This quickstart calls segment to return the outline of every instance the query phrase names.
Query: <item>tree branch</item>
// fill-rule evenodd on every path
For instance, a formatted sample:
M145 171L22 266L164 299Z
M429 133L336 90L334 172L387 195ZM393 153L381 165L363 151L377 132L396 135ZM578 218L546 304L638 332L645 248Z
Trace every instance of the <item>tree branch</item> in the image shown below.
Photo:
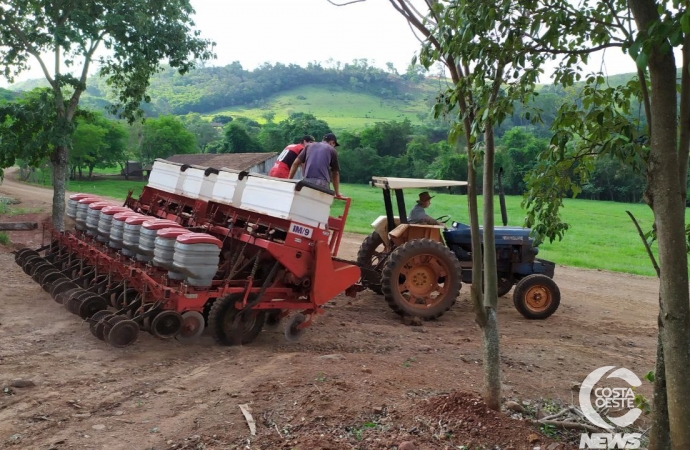
M14 24L11 24L10 27L20 38L25 47L27 52L36 58L40 65L45 77L53 88L57 87L56 86L55 81L51 76L45 64L40 56L40 53L36 50L28 39L25 33Z
M80 97L83 92L83 86L85 86L88 75L88 72L93 55L98 47L104 34L102 32L92 43L85 56L84 64L80 78L80 86L75 89L70 101L66 116L68 121L71 121L76 112Z
M586 431L592 433L601 433L603 429L589 425L571 421L542 420L531 420L527 419L526 422L535 424L540 425L550 425L559 428L570 430L581 430Z
M529 50L540 53L545 53L565 55L581 55L595 53L595 52L609 48L619 48L623 46L623 42L617 43L610 43L602 44L598 46L585 49L567 50L561 50L548 48L544 43L537 40L533 40L539 46L531 47Z
M650 96L646 80L644 71L638 67L637 72L639 81L642 94L645 111L645 115L647 120L648 128L648 135L651 140L652 118Z
M418 40L420 44L423 44L424 40L418 36L410 21L408 19L407 21L408 27L409 27L414 37Z
M631 34L628 31L625 27L616 13L614 6L610 0L605 0L605 3L609 8L612 14L612 16L615 20L618 25L618 28L620 28L624 34L627 40L631 40L632 38ZM629 17L628 20L630 22Z
M365 0L352 0L342 4L339 4L335 3L331 0L326 0L332 5L340 7L341 6L345 6L351 4L362 2L367 1Z
M649 244L646 240L643 232L637 220L629 210L625 212L629 215L635 226L646 250L649 257L658 277L660 277L660 269L657 263Z

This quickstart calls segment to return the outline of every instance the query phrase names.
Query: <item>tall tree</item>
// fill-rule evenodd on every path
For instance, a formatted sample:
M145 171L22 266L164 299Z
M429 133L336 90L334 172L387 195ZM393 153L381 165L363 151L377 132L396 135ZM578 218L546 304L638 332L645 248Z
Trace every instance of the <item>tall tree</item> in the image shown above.
M296 140L307 134L312 135L318 142L327 133L331 131L330 127L325 121L318 119L313 115L308 113L291 113L288 118L280 122L279 125L283 130L285 144L292 143Z
M532 178L527 205L539 232L553 239L563 235L568 226L559 217L562 196L570 192L578 193L580 181L589 177L593 166L592 157L611 154L645 173L647 181L645 199L654 213L659 252L660 304L653 421L649 449L690 449L690 382L686 371L690 363L690 314L685 227L685 211L687 192L688 156L690 145L690 13L687 2L643 0L606 2L584 1L575 6L565 1L547 4L551 20L543 22L549 30L544 49L568 55L556 72L555 81L568 86L581 77L580 63L586 61L586 54L593 48L622 47L637 63L638 79L623 86L608 86L602 74L588 76L577 104L563 105L554 125L559 130L552 140L553 148L543 154ZM630 111L639 98L644 106L645 120L635 120ZM673 52L674 47L681 49L680 84L676 79L678 66ZM550 179L548 184L538 180Z
M263 152L263 149L257 140L248 133L246 128L236 120L226 125L224 133L225 148L223 153L248 153Z
M213 127L209 121L202 119L199 114L194 113L181 117L186 129L195 135L199 153L206 153L206 148L209 144L222 138L220 133L217 128Z
M58 124L55 113L53 92L48 89L36 89L27 93L19 100L0 105L0 175L2 175L2 168L13 166L18 159L26 161L29 166L36 167L49 157L56 147L61 143L60 139L64 134L63 130L55 129Z
M174 116L162 116L156 119L148 119L145 121L142 133L142 139L139 153L141 163L150 164L157 158L165 158L177 154L188 154L195 153L197 145L195 136L185 128L180 119Z
M107 133L107 129L95 123L90 123L86 121L75 120L76 128L72 137L72 149L70 157L70 162L74 170L79 173L79 178L82 178L82 167L87 166L89 169L88 178L91 179L93 169L99 162L101 155L107 153L109 146L106 141L105 137Z
M53 228L63 230L65 180L69 167L68 151L71 128L82 93L86 90L87 77L97 51L102 46L108 52L98 60L101 65L100 75L107 78L109 86L115 91L116 102L112 109L132 121L141 116L140 102L150 100L146 94L150 76L160 69L160 62L166 58L169 65L184 73L194 66L194 60L206 60L213 56L209 49L210 42L199 37L199 32L192 29L194 24L190 16L194 12L188 0L172 0L164 2L154 2L97 0L86 2L58 0L7 0L0 5L0 62L3 68L3 75L11 82L17 74L27 69L32 58L38 63L53 92L56 116L54 129L62 133L50 155L54 175ZM81 66L81 73L75 77L63 68ZM54 62L52 71L46 62L46 55L52 55Z
M95 167L105 168L124 164L128 156L126 142L128 135L122 124L118 121L106 119L102 114L95 112L88 112L75 120L76 127L72 137L72 148L70 156L70 160L73 170L78 171L81 179L82 167L88 167L88 178L91 179Z
M391 4L421 33L424 39L419 61L428 69L440 61L449 69L454 86L441 95L435 108L437 115L459 109L452 134L460 146L459 137L464 134L468 156L468 197L472 235L473 272L471 293L478 322L484 333L484 399L492 409L500 409L500 372L499 341L497 315L497 276L494 231L494 165L495 153L494 130L512 111L513 102L526 100L533 90L541 58L530 58L524 47L536 30L529 28L529 11L520 3L508 1L499 2L458 0L453 2L430 0L426 2L427 10L423 15L407 0L390 0ZM480 145L484 149L483 172L483 243L480 242L475 174L476 152Z
M473 133L474 112L475 106L470 96L460 94L451 97L439 96L439 101L434 107L437 117L445 109L458 108L459 112L456 117L461 125L461 131L454 120L454 131L452 135L459 151L461 143L460 135L464 135L468 157L467 162L468 189L467 193L472 243L472 261L474 269L483 267L483 254L479 226L475 163L474 165L476 137ZM412 27L422 35L424 56L422 60L427 62L428 68L438 60L448 68L454 87L468 87L466 79L467 67L462 65L453 52L448 52L443 42L438 39L438 25L440 16L446 6L435 0L426 1L427 11L421 13L405 0L389 0L394 9L403 16ZM475 311L475 319L482 329L488 326L495 326L497 322L489 322L482 291L482 270L473 270L470 293ZM498 353L488 351L494 360L484 359L485 371L484 398L493 404L488 405L494 409L499 409L500 405L496 404L495 399L500 397L500 382L495 384L496 372L499 368ZM407 69L407 77L413 81L422 76L425 67L416 65L416 58ZM484 349L493 348L485 342ZM448 32L454 31L449 27Z
M378 122L372 127L365 128L360 134L362 141L367 143L367 145L377 150L378 156L399 156L404 154L412 132L412 127L409 119L406 119L401 122L394 121L386 122Z

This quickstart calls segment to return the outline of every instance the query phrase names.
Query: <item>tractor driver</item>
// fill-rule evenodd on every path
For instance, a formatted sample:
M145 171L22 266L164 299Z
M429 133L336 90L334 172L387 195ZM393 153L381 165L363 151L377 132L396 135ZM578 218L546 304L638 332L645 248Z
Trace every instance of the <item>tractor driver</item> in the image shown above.
M416 204L411 210L407 221L411 224L438 225L442 225L442 224L430 216L426 214L425 209L430 206L432 197L429 193L425 191L419 194L419 199Z

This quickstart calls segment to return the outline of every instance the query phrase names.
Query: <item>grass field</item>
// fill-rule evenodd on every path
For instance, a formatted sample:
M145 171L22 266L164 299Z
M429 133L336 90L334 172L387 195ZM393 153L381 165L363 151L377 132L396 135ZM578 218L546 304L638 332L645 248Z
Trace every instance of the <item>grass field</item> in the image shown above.
M236 107L221 109L205 115L208 119L218 114L228 114L232 116L242 116L256 120L260 123L266 123L261 114L275 112L274 121L278 122L285 119L293 112L311 113L319 119L324 120L335 130L358 130L382 121L401 121L407 118L414 123L420 122L418 114L427 114L429 109L424 100L434 96L439 90L438 82L430 80L418 90L409 93L414 97L408 101L396 99L383 99L370 94L355 92L336 87L312 86L305 86L283 92L269 98L264 106L252 107Z
M652 276L654 274L635 228L625 211L632 211L645 231L651 227L653 215L646 205L567 199L563 211L563 219L572 225L563 240L541 244L540 257L554 261L558 264ZM343 194L352 198L352 204L345 231L367 234L371 232L370 223L384 212L381 190L361 185L346 185L342 187ZM124 200L129 189L133 189L136 197L146 182L134 181L99 180L95 181L70 181L70 191L87 192ZM453 220L468 223L467 199L466 195L454 195L436 192L432 205L428 211L431 216L451 215ZM522 226L525 214L520 205L522 197L508 196L506 200L510 226ZM405 195L408 212L413 205L420 190L408 190ZM333 208L334 215L342 208L342 202L336 201ZM496 223L501 224L500 214L496 200Z

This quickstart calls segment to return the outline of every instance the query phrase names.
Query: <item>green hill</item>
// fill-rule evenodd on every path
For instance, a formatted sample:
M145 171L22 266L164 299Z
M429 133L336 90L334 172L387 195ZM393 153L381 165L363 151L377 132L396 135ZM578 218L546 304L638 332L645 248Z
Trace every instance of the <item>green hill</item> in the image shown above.
M146 116L200 114L209 119L218 114L247 117L263 123L265 113L275 113L274 121L286 119L292 111L309 113L325 121L336 130L359 130L377 122L408 119L417 124L427 117L437 94L448 86L447 80L429 77L419 66L412 66L403 74L369 65L366 60L356 60L351 64L334 67L310 64L306 67L280 64L265 64L253 70L246 70L237 62L221 67L205 67L194 70L182 76L168 67L151 78L149 92L151 103L141 104ZM93 76L88 78L87 89L80 104L83 108L103 111L113 97L104 79ZM543 85L535 105L544 111L542 118L548 126L561 99L568 95L567 90L557 86ZM46 80L38 79L15 84L10 87L14 92L48 85ZM630 79L634 74L610 76L609 83L620 84ZM530 124L521 120L518 107L513 122L506 122L505 127Z
M152 77L148 91L152 102L141 105L148 117L165 114L180 115L195 113L211 116L216 112L237 111L251 117L259 117L261 112L253 113L252 109L275 110L277 118L286 117L289 109L296 111L310 111L341 128L353 126L360 128L366 124L381 120L402 119L406 117L417 121L417 114L427 114L425 102L436 94L444 82L426 78L423 70L417 66L403 74L371 66L364 59L335 67L324 67L319 64L310 64L306 67L280 64L265 64L253 70L246 70L237 62L221 67L208 67L196 69L182 76L172 69L166 68ZM103 109L113 97L104 79L96 75L89 77L81 105L86 108ZM37 79L11 85L11 90L24 91L48 85L45 80Z
M15 100L17 96L17 93L13 92L13 91L2 88L0 88L0 104L5 103L5 102Z
M336 130L354 130L361 129L382 121L401 121L406 118L414 123L421 122L420 117L426 117L431 109L429 103L439 90L439 80L428 80L417 88L407 90L405 99L393 98L381 98L369 93L356 92L336 86L312 85L291 89L269 97L261 106L238 106L216 110L205 115L207 119L219 114L251 118L261 123L266 123L263 115L270 112L274 113L276 122L286 119L291 113L298 112L309 113L325 121Z

